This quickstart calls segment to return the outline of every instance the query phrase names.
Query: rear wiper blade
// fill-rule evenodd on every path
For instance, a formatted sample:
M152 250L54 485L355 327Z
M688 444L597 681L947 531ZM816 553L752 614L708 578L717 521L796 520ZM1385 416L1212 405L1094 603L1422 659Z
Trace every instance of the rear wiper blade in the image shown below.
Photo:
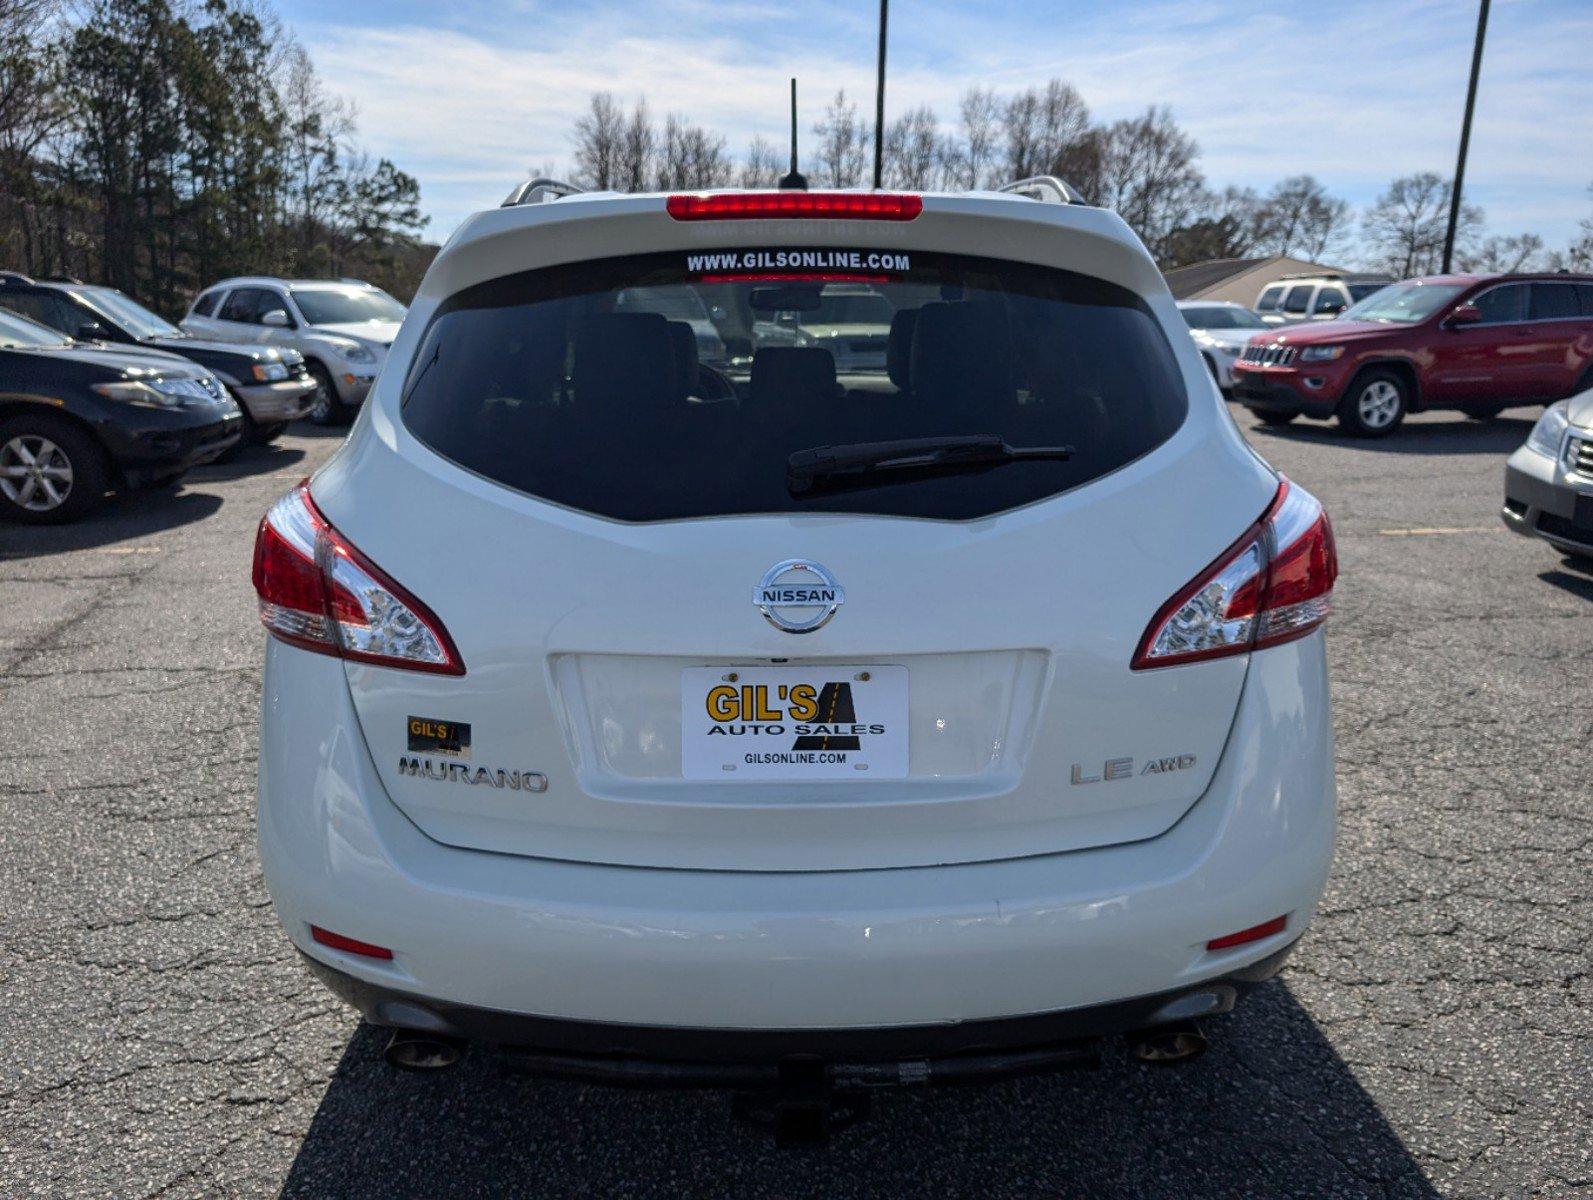
M898 439L887 441L817 447L792 453L788 458L787 483L792 494L815 490L820 480L827 481L824 490L837 490L852 486L867 486L877 475L904 472L936 474L967 469L981 469L1012 462L1045 460L1066 462L1074 453L1073 446L1011 446L995 433L951 437Z

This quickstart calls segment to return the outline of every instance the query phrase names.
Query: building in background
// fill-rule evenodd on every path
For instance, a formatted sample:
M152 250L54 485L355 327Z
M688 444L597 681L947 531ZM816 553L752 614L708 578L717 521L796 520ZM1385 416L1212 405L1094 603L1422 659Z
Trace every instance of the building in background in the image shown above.
M1165 271L1165 278L1175 298L1181 300L1227 301L1253 307L1262 288L1287 276L1347 275L1344 269L1288 256L1277 255L1269 257L1211 260Z

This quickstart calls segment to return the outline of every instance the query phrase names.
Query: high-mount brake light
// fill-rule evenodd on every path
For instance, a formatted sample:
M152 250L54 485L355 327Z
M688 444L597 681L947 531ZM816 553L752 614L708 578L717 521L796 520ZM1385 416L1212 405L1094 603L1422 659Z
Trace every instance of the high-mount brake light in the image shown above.
M262 519L257 534L252 577L259 599L260 620L275 637L299 647L350 660L403 669L462 676L466 671L449 634L433 612L378 568L334 528L316 508L305 481L281 497Z
M1183 664L1261 649L1301 638L1323 624L1331 612L1331 595L1338 569L1333 535L1328 515L1314 496L1283 478L1273 501L1261 518L1209 566L1170 599L1150 621L1130 665L1136 670Z
M786 191L676 194L666 198L666 211L677 221L787 218L794 219L848 219L906 221L915 219L922 210L922 198L915 194L868 192L817 192L790 190Z

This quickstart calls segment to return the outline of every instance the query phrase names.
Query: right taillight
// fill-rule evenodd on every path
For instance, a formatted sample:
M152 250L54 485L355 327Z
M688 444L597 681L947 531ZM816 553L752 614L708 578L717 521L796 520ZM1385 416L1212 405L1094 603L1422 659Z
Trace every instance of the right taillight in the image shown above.
M395 668L455 675L464 675L464 667L448 633L436 615L372 563L325 519L316 507L305 482L281 497L260 521L252 571L262 624L280 640L320 653Z
M1273 501L1261 518L1234 544L1163 606L1148 625L1131 664L1135 670L1182 664L1256 650L1302 637L1322 624L1331 611L1331 594L1337 575L1337 558L1330 521L1319 500L1284 478Z

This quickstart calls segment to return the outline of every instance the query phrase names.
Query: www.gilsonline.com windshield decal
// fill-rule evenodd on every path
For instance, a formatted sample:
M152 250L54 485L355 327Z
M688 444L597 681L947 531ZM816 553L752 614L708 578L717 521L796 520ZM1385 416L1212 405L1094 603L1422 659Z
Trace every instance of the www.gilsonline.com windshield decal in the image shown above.
M905 273L910 271L910 256L904 253L861 250L827 249L760 249L686 255L686 271L693 274L780 271L856 271Z

